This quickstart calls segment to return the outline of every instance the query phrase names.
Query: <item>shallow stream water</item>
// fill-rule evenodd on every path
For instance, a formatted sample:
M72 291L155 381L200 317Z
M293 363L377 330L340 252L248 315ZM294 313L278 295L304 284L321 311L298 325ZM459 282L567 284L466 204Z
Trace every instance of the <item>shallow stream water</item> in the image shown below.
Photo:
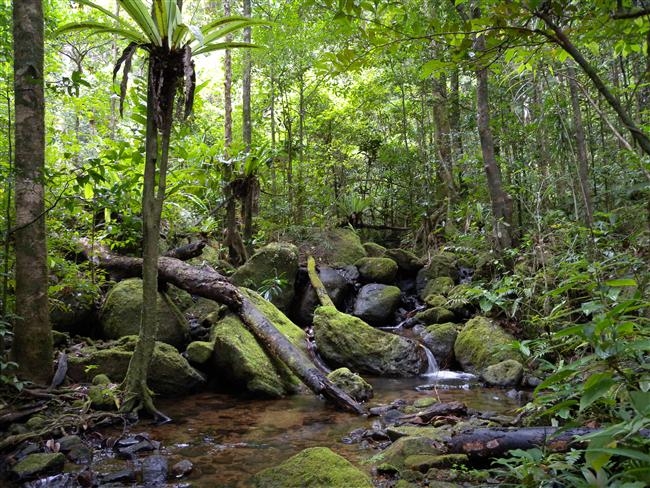
M131 428L131 433L146 432L154 439L162 442L163 454L168 455L170 466L184 458L194 463L194 470L189 476L166 486L185 487L248 487L250 476L264 468L278 464L305 448L325 445L363 469L371 469L362 462L377 452L364 444L346 444L341 439L356 428L371 428L377 417L362 417L335 410L310 393L274 400L247 400L220 393L203 393L179 399L158 400L157 407L173 418L173 423L157 426L140 423ZM438 378L430 375L407 379L368 378L374 389L374 398L368 402L369 406L387 404L397 399L403 399L412 402L419 398L434 396L442 402L461 401L471 408L485 412L512 413L520 405L516 400L508 398L503 390L480 387L457 373L441 371ZM428 389L420 387L439 381L437 388Z

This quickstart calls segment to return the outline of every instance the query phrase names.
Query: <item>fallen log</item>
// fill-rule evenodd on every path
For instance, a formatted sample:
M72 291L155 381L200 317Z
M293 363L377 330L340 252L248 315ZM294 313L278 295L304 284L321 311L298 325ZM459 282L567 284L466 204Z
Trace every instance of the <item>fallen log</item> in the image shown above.
M209 267L198 268L172 257L163 256L158 259L158 275L160 281L167 282L192 294L214 300L227 306L233 313L237 314L269 354L282 362L309 388L316 394L321 395L339 408L359 414L365 414L365 408L335 385L315 367L313 363L283 335L275 327L240 290L225 277ZM110 271L118 271L136 276L141 274L142 259L116 255L96 246L91 256L90 248L81 243L85 256L93 259L96 264Z
M541 427L513 428L494 428L476 429L453 436L447 444L449 452L466 454L471 457L483 458L500 457L512 450L517 449L527 450L537 447L542 447L553 452L566 452L572 447L585 446L578 437L597 431L597 429L587 428L577 428L565 430L549 426Z

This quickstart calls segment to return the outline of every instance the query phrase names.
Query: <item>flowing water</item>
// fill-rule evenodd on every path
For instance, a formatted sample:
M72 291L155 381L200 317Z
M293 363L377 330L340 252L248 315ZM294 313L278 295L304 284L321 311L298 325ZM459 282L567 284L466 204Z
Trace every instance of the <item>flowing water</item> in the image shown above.
M138 424L132 428L132 433L148 432L153 439L161 441L171 466L177 461L188 458L194 465L194 471L186 478L168 486L181 487L247 487L251 475L264 468L278 464L305 448L325 445L364 469L362 462L376 452L371 447L360 444L347 444L341 441L351 431L358 428L371 428L377 417L362 417L335 410L310 393L277 400L247 400L220 393L202 393L179 399L159 400L157 406L174 419L173 423L160 426ZM477 410L510 413L519 406L518 401L507 398L504 391L479 387L472 375L447 371L431 371L424 376L416 378L370 378L375 394L369 405L387 404L399 398L412 402L419 398L433 395L441 401L460 401Z

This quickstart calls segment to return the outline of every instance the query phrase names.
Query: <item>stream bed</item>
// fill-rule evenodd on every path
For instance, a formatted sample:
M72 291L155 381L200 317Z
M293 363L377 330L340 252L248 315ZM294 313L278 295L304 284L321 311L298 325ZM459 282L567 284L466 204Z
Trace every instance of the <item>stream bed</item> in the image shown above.
M232 488L247 487L251 476L262 469L278 464L305 448L325 445L340 454L362 469L371 470L362 462L378 451L365 443L348 444L343 439L352 431L359 428L371 428L377 417L362 417L335 410L320 399L311 394L296 395L282 399L266 400L248 400L221 393L202 393L178 399L158 399L157 406L173 419L172 423L158 426L142 422L130 427L130 434L146 432L151 438L161 442L161 454L168 456L170 466L181 460L190 460L194 466L190 474L174 483L168 483L168 487L227 487ZM441 371L432 375L410 378L366 378L374 387L374 398L367 402L369 406L387 404L397 399L403 399L410 403L425 396L434 396L442 402L459 401L476 410L506 414L512 414L520 405L519 401L508 397L505 390L486 388L469 380L470 376L460 373ZM95 463L97 471L111 470L112 458L106 458ZM119 436L122 431L111 434Z

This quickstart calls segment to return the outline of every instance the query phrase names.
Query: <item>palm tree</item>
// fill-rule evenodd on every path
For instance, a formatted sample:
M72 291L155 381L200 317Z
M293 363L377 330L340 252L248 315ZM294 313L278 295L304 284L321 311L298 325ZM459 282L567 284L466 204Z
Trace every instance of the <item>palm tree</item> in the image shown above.
M114 69L114 79L122 68L120 91L120 113L123 105L131 63L136 52L144 51L148 63L147 96L146 151L142 205L143 227L143 302L139 338L122 387L123 400L120 410L136 412L142 408L159 418L166 418L155 408L147 384L148 369L155 343L156 327L157 277L158 245L162 207L165 194L170 141L176 96L180 91L183 95L184 113L186 117L191 113L196 83L193 56L220 50L241 47L253 47L250 43L221 41L229 34L248 26L262 22L236 16L222 17L200 28L182 22L182 0L154 0L147 5L141 0L117 0L129 18L122 18L89 0L74 0L102 13L111 23L89 21L68 24L60 28L59 32L80 31L95 33L112 33L129 41Z

